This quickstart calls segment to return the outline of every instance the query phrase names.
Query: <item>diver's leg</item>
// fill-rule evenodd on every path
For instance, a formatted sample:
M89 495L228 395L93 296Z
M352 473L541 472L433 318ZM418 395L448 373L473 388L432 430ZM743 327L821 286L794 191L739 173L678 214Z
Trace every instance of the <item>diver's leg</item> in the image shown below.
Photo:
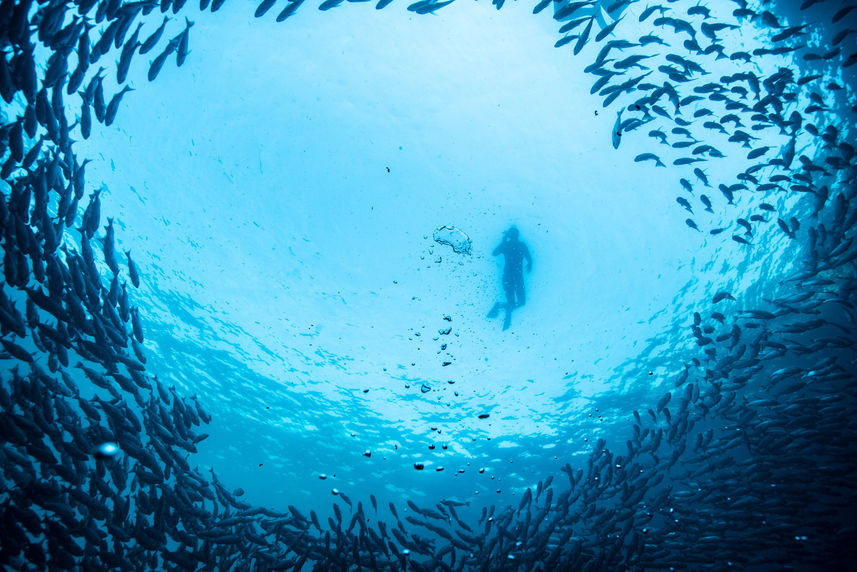
M517 294L518 302L517 306L523 306L525 303L525 292L523 278L521 277L517 282Z
M504 277L503 284L507 300L507 303L505 307L505 315L503 327L503 330L506 330L510 327L512 310L515 308L515 288L514 279L510 277Z
M506 296L507 302L507 308L512 310L515 306L515 293L516 287L514 279L505 277L504 276L503 285Z

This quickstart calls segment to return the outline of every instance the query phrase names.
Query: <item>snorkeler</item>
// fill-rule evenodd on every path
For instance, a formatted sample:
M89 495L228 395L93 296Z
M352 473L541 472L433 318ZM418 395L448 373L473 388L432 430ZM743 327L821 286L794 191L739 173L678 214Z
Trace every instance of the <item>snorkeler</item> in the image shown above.
M522 264L523 260L527 260L527 273L531 272L532 266L532 258L526 245L518 239L519 231L515 226L511 226L504 234L502 242L493 251L492 256L503 254L505 259L505 263L502 280L502 284L506 295L506 304L496 302L488 314L489 318L496 317L501 307L506 309L503 330L507 330L510 325L512 309L525 305L525 295Z

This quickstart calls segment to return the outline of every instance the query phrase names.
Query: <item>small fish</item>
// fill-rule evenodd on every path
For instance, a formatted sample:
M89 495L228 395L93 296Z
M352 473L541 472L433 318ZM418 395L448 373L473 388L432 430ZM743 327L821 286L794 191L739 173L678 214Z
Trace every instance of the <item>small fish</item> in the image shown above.
M800 86L806 85L806 84L821 78L824 77L822 74L812 74L801 78L797 81L797 85Z
M117 83L124 83L127 76L132 58L136 50L140 45L140 43L136 41L137 31L135 31L132 37L133 41L126 42L123 48L117 67Z
M105 73L105 68L102 66L91 79L89 83L83 92L79 92L82 98L87 102L92 103L94 99L95 93L98 83L103 77L104 71Z
M130 312L132 320L132 328L135 339L136 338L137 342L142 344L144 340L142 327L142 323L139 314L139 310L135 307L133 307Z
M795 155L796 138L793 133L792 136L787 144L781 149L780 154L779 163L785 168L789 170L794 159Z
M688 34L691 38L695 38L696 31L690 23L681 19L661 16L653 21L654 26L668 26L672 27L675 33L684 32Z
M714 295L713 300L712 298L712 303L716 304L725 299L733 300L734 302L735 298L728 292L724 291L720 291Z
M689 218L685 220L686 225L691 228L698 231L699 232L701 232L697 225L696 224L692 219Z
M791 239L795 239L795 234L788 225L782 218L778 218L777 222L780 229Z
M151 50L155 46L162 35L169 18L165 16L162 23L142 44L139 51L140 54L145 54Z
M726 197L728 204L733 204L734 196L732 190L724 184L720 184L719 189L724 196Z
M255 11L254 16L255 18L259 18L265 15L269 10L276 2L276 0L263 0L259 5Z
M617 114L617 117L611 134L612 142L614 149L618 149L621 141L621 118L623 110L624 109L620 109Z
M578 18L579 19L572 20L566 23L559 29L559 33L564 34L576 28L589 19L586 17ZM601 52L596 60L599 64L603 62L603 57ZM573 38L577 38L576 34ZM604 52L604 49L601 50Z
M690 204L685 198L681 197L677 197L675 201L687 210L692 214L693 214L692 208Z
M845 28L837 33L833 38L833 45L836 46L840 43L849 35L853 33L857 32L856 30L849 28Z
M665 167L665 166L662 162L658 156L652 153L644 153L636 156L634 160L635 162L639 162L647 160L655 160L656 166Z
M285 8L280 12L276 18L276 22L282 22L294 14L297 10L304 0L290 0Z
M419 13L427 13L423 10L429 9L428 10L434 9L431 7L434 5L433 0L420 0L411 4L407 7L408 11Z
M667 135L663 131L659 130L653 130L648 133L648 136L658 139L660 143L667 144Z
M770 150L770 146L763 146L752 150L748 153L747 158L751 160L760 157L766 153Z
M624 70L629 69L633 67L637 67L643 69L650 69L638 63L641 61L654 56L648 55L635 54L628 57L620 61L613 64L614 68Z
M135 262L132 259L130 250L127 250L126 253L127 263L130 277L133 285L137 288L139 288L140 284L139 269Z
M779 42L794 36L804 34L803 30L809 25L805 24L803 25L790 27L775 35L770 39L774 42Z
M114 95L107 107L104 121L107 126L111 125L118 110L118 107L125 93L134 89L129 86L125 86L120 92Z
M81 114L80 121L81 133L84 139L88 139L91 133L91 112L89 104L86 100L83 100L81 107Z
M669 45L665 41L658 36L651 34L646 35L642 36L638 40L641 45L647 45L652 43L662 45Z
M572 40L577 39L577 35L566 35L555 42L554 48L559 48L571 42ZM342 1L340 0L333 0L336 1ZM608 79L610 78L605 78Z
M721 124L726 124L724 123L732 122L735 128L744 127L739 117L735 114L730 113L722 116L719 120Z
M44 136L42 136L35 145L34 144L24 157L21 165L24 169L28 169L37 158L41 150L44 140ZM47 192L45 189L45 193Z
M750 174L746 172L744 172L737 175L737 179L744 181L759 185L759 183L758 179Z
M115 244L113 222L112 216L107 218L108 223L103 241L103 252L105 261L115 277L118 273L118 266L115 260Z
M710 10L706 7L698 4L698 5L690 7L687 11L687 15L702 15L703 19L707 19L711 17L710 14Z
M537 14L541 12L545 8L549 5L551 4L552 0L542 0L534 7L533 12L533 14Z
M718 32L725 29L736 29L738 26L733 25L720 22L716 23L710 23L704 22L700 25L700 29L703 34L714 42L719 40L717 33Z
M72 73L66 87L66 93L70 95L80 87L85 77L85 75L89 65L87 60L81 60L81 62ZM9 80L11 82L11 76ZM2 75L1 71L0 75Z
M589 34L590 34L595 17L592 16L583 32L578 39L573 52L575 56L580 52L588 40Z
M739 129L729 137L729 143L741 143L745 147L750 148L750 140L754 141L758 139L758 137L753 137L748 133Z
M178 48L178 42L180 38L175 38L170 41L162 53L157 56L151 63L147 77L150 82L156 78L166 60L166 58Z
M662 16L665 13L670 9L656 4L648 7L640 14L639 19L640 23L644 21L655 12L659 11Z
M189 29L195 24L186 17L186 26L180 37L177 56L177 66L181 68L189 52L188 47Z
M97 79L94 90L93 105L93 109L98 120L103 122L106 114L106 104L104 100L103 79L100 75L94 79Z
M78 47L77 52L79 63L79 67L88 65L91 54L91 46L89 34L94 26L90 22L85 22L83 31L82 31L78 39Z
M602 40L607 36L611 34L617 25L622 19L622 18L617 19L617 20L605 27L596 35L595 40L596 42L600 42Z

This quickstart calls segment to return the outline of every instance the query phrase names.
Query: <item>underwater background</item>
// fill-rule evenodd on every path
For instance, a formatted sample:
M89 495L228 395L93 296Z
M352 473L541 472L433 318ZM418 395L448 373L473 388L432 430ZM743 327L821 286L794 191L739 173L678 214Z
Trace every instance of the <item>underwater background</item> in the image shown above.
M857 50L857 3L828 0L798 2L684 1L398 2L299 1L0 1L0 174L3 263L0 352L0 561L5 569L394 570L846 570L855 568L857 396L854 93ZM524 274L526 305L488 317L505 300L502 257L491 255L513 225L532 254L532 271Z

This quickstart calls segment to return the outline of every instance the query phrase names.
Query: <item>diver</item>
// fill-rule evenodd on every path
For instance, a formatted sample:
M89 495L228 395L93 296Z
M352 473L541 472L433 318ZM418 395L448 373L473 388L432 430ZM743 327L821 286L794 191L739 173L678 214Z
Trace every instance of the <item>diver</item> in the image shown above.
M514 225L504 232L502 242L493 251L492 256L503 254L505 259L505 263L502 280L502 284L506 295L506 305L499 302L495 303L488 315L489 319L497 316L501 308L505 308L505 317L503 330L509 329L513 309L525 305L525 295L522 265L523 259L527 260L527 273L531 272L532 266L532 259L526 244L519 240L519 231Z

